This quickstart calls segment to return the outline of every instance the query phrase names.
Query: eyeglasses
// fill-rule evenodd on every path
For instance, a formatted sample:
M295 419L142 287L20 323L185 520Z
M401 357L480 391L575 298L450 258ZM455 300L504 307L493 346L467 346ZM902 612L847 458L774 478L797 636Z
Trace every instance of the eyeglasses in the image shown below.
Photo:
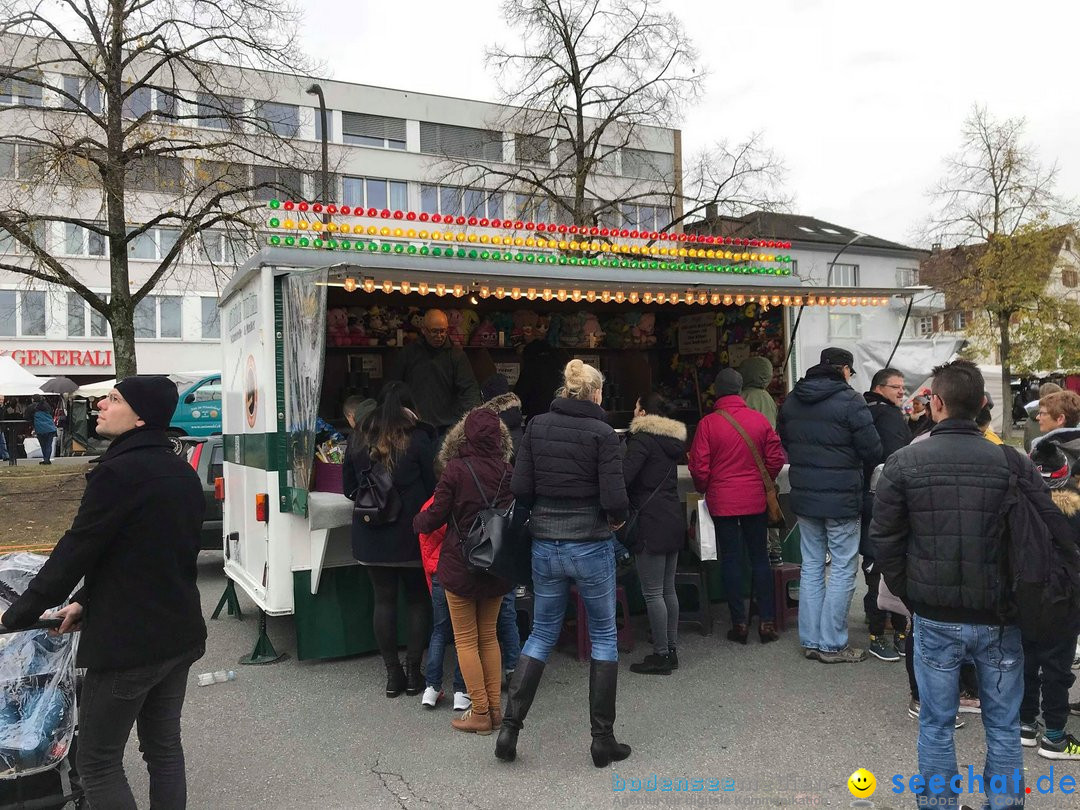
M882 387L888 388L899 391L906 391L906 386L902 384L889 384L881 386Z

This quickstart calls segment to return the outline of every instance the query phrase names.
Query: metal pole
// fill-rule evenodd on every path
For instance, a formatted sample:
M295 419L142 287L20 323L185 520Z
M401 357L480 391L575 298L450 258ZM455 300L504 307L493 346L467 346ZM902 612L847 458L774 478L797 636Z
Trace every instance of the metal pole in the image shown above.
M321 183L322 194L321 201L325 207L329 202L328 151L328 131L327 112L323 90L318 83L311 85L305 93L317 96L319 103L319 110L321 126L321 168L322 172ZM323 216L323 223L329 223L329 214L324 211Z

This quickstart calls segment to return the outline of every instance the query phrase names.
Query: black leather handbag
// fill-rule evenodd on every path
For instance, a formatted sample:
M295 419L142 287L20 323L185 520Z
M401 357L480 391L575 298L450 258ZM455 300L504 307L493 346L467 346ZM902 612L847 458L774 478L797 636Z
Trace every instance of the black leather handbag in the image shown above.
M365 470L358 471L358 488L353 495L354 507L354 516L360 519L365 525L380 526L395 523L400 515L402 507L401 499L390 473L383 464L374 462Z

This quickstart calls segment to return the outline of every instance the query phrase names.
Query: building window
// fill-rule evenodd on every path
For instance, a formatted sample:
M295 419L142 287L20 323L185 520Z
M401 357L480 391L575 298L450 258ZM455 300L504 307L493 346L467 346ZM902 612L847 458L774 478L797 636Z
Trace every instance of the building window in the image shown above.
M46 330L46 293L42 291L32 291L0 290L0 336L9 337L44 337Z
M216 340L220 338L220 321L218 303L217 297L200 297L201 307L201 335L203 340Z
M406 146L406 120L383 116L349 112L342 112L342 142L346 144L359 145L398 150L404 150Z
M41 250L45 251L49 250L49 223L38 220L23 224L24 230L28 231L31 239ZM5 230L0 230L0 255L9 253L22 254L32 254L31 250Z
M135 161L128 167L127 176L129 187L141 191L167 193L179 193L183 187L183 164L180 158L164 156L154 156Z
M644 179L669 180L674 176L674 157L671 153L626 148L622 150L622 176Z
M204 93L199 93L197 97L198 119L198 126L215 129L239 131L241 128L244 105L243 99L229 96L221 96Z
M300 170L267 166L253 166L254 200L259 201L266 201L283 198L304 199L303 180Z
M917 286L919 285L919 277L917 268L897 268L896 275L896 282L897 286L903 288Z
M475 189L452 186L425 185L421 185L421 209L424 213L496 219L501 219L504 215L503 193L489 192L483 189Z
M319 108L314 108L315 136L315 140L321 142L322 138L322 118ZM327 133L326 138L328 142L334 142L333 129L333 113L331 109L326 110Z
M934 333L934 321L933 316L922 316L915 319L915 332L917 337L928 337Z
M421 121L420 126L420 152L427 154L500 162L504 158L501 132L426 122Z
M209 263L214 264L239 265L251 254L250 246L241 238L219 230L206 230L201 232L201 251L203 259Z
M343 200L345 204L355 207L398 210L408 209L407 194L407 183L403 181L375 178L353 177L345 176L343 180Z
M550 147L548 139L541 136L522 134L514 134L515 146L515 155L518 163L542 166L549 166L550 156Z
M19 76L11 76L0 79L0 104L42 107L42 75L36 71Z
M135 335L136 339L178 338L182 337L182 298L178 296L146 296L135 305L134 317Z
M128 256L133 259L153 261L161 261L173 250L179 238L180 230L176 228L157 227L146 230L128 242ZM133 233L135 229L129 229L129 234Z
M1078 286L1078 270L1062 270L1061 279L1062 277L1062 285L1069 288L1074 288Z
M829 337L840 339L860 339L862 334L862 318L861 314L846 312L834 312L830 310L829 317Z
M827 286L838 287L859 287L859 265L855 264L830 263L828 267Z
M670 224L672 218L670 209L664 206L629 204L623 204L621 208L623 223L622 227L638 230L653 231L665 230Z
M99 233L73 223L65 223L64 250L67 256L84 257L105 257L107 253L107 242L105 237Z
M272 102L256 102L256 108L253 116L259 120L258 130L265 132L270 132L282 138L292 138L297 135L299 128L299 108L295 105Z
M0 178L30 180L38 179L42 176L44 168L44 151L41 146L13 141L0 141Z
M601 144L595 147L595 156L592 143L586 143L583 159L587 162L591 160L590 174L597 174L614 176L618 174L616 161L617 147ZM576 161L576 156L572 142L568 140L560 140L556 147L556 156L557 164L564 174L570 175L574 173Z
M208 160L195 160L193 177L198 189L212 191L218 193L247 188L250 184L249 166L245 164L232 163Z
M83 338L87 337L104 338L109 336L108 322L104 315L94 309L77 293L70 290L67 294L67 332L69 338ZM89 334L87 334L87 324L89 320Z
M548 198L517 194L515 198L515 211L518 218L526 221L545 222L552 222L552 207Z
M94 81L87 77L64 75L62 79L62 90L65 95L61 97L61 108L68 110L80 110L84 109L94 114L101 115L103 108L101 87Z
M964 330L968 325L970 321L969 314L963 311L959 311L953 314L953 326L956 331Z

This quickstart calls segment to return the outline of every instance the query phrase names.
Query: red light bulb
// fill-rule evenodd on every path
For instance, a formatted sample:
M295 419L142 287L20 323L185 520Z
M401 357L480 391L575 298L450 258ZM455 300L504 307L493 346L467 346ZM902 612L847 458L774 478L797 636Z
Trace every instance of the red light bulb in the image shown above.
M538 223L536 228L538 232L545 232L549 229L546 223Z
M342 205L339 210L341 214L347 216L351 214L352 210L350 206L346 205Z
M442 222L442 218L440 214L435 213L431 215L431 221L434 223L438 223Z
M490 223L488 219L486 218L480 218L479 222L479 226L482 227L488 227Z
M523 221L518 220L520 221L514 221L512 224L514 229L517 230L523 229L524 225Z
M474 216L470 217L469 217L467 221L469 226L476 226L478 223L478 219Z
M595 226L594 226L589 229L589 233L591 236L595 236L599 234L599 228Z
M410 221L414 221L417 219L417 215L414 211L409 211L406 215L406 220Z
M297 205L298 210L302 212L306 212L309 208L308 203L302 201Z
M605 237L609 236L610 232L609 228L605 227L601 227L599 230L599 235Z
M374 217L378 216L378 209L374 208L375 207L371 207L367 209L366 215L369 217Z
M286 201L283 205L284 209L289 211L294 210L295 206L294 201Z
M424 222L429 222L430 218L429 214L425 212L421 212L418 216L419 221Z
M536 224L530 221L525 223L524 227L526 231L532 231L536 229Z
M464 216L458 216L455 221L457 225L463 225L467 222Z

